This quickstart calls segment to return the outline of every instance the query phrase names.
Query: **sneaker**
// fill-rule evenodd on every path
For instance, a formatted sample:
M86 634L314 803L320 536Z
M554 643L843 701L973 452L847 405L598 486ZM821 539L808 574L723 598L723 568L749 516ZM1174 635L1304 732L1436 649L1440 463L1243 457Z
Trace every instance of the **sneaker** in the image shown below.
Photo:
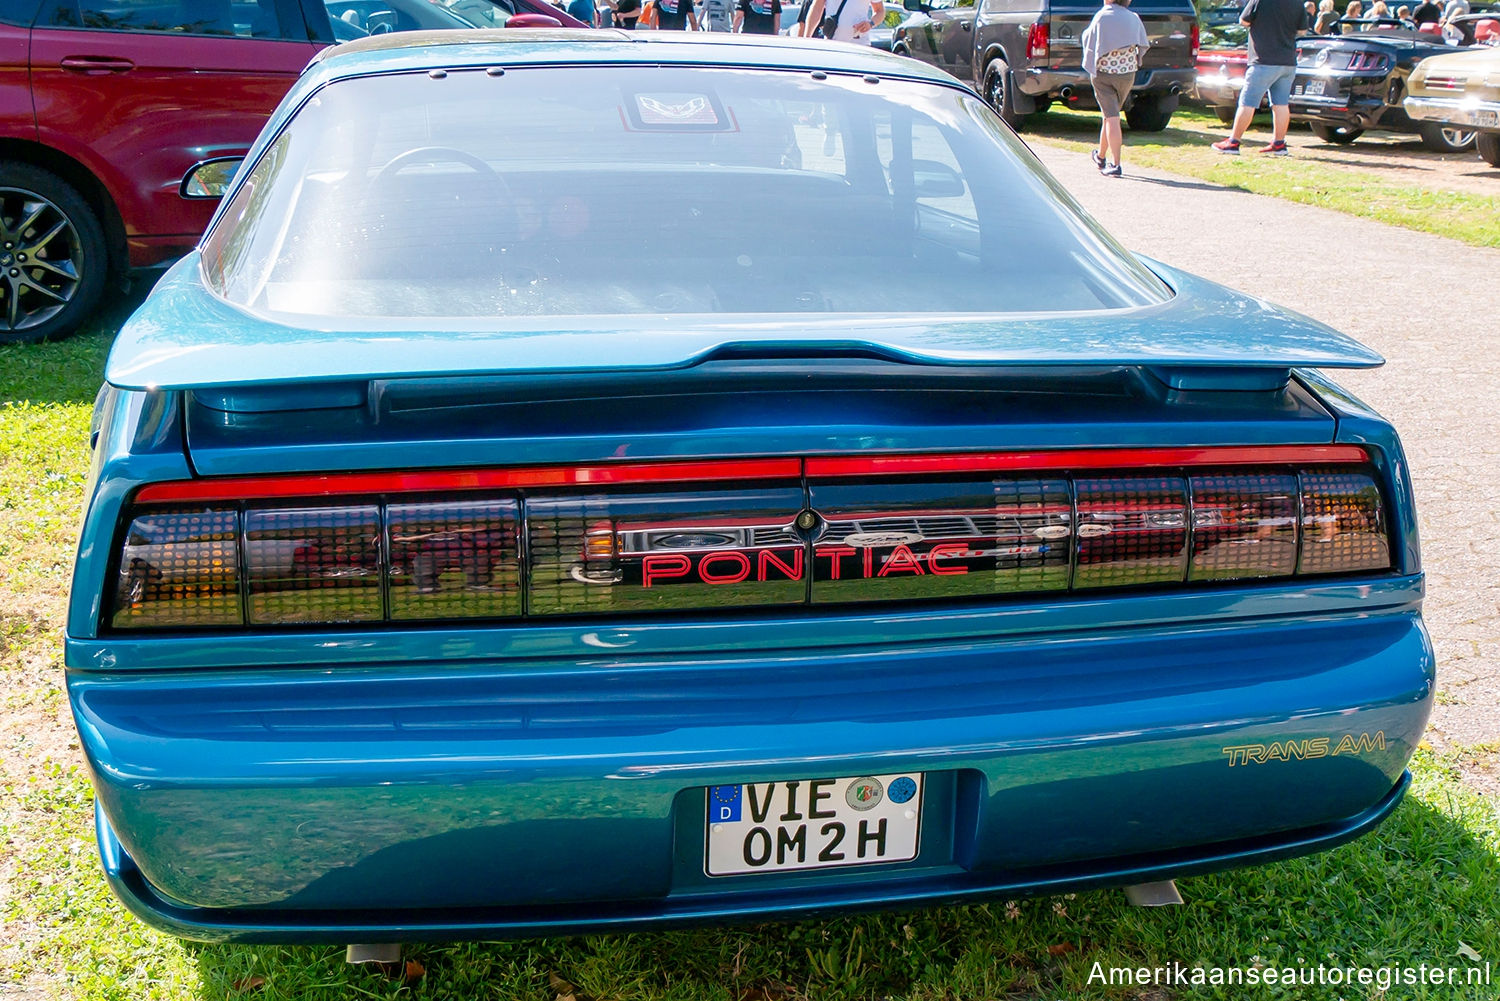
M1284 140L1282 141L1274 141L1259 150L1259 153L1275 156L1288 156L1290 152Z
M1122 177L1123 173L1121 165L1116 163L1101 167L1101 174L1106 177Z
M1104 171L1107 163L1104 157L1100 155L1097 149L1091 149L1090 152L1091 159L1098 170Z
M1227 138L1218 142L1212 144L1212 149L1221 154L1236 155L1240 155L1240 143L1236 140Z

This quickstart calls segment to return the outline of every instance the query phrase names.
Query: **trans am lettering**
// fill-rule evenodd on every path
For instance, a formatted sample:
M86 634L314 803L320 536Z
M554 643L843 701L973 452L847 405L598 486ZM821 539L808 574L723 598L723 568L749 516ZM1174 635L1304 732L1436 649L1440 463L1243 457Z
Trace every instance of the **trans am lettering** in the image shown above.
M1305 760L1334 756L1366 754L1387 749L1383 730L1373 734L1343 735L1334 744L1334 738L1327 737L1280 741L1264 744L1249 744L1224 747L1222 753L1229 756L1230 767L1279 761Z

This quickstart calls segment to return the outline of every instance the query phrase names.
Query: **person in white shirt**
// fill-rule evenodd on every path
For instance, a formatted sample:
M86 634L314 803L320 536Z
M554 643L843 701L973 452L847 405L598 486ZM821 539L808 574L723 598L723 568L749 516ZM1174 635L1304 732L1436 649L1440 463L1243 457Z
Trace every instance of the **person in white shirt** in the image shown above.
M836 28L831 35L825 30L822 36L833 40L868 45L870 32L874 24L885 18L884 0L811 0L806 20L799 24L800 33L806 37L814 36L826 17L836 23Z

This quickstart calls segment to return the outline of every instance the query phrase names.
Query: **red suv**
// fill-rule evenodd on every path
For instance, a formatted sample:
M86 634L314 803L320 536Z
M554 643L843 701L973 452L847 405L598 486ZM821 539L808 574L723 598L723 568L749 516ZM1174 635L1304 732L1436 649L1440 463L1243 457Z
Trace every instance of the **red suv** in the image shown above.
M469 28L473 21L432 0L10 0L0 3L0 344L69 334L87 318L112 278L177 257L196 243L216 203L219 185L204 182L217 170L223 181L254 140L271 112L315 53L327 44L369 34L424 28ZM490 0L497 8L489 23L502 23L510 14L543 13L566 27L583 25L543 0Z

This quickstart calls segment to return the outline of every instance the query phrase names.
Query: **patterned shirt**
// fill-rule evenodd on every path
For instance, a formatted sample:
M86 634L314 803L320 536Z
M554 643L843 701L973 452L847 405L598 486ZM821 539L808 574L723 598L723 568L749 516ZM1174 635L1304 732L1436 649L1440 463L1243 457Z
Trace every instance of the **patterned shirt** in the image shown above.
M1097 74L1134 74L1138 68L1138 51L1136 46L1127 46L1106 53L1099 58L1097 66Z

